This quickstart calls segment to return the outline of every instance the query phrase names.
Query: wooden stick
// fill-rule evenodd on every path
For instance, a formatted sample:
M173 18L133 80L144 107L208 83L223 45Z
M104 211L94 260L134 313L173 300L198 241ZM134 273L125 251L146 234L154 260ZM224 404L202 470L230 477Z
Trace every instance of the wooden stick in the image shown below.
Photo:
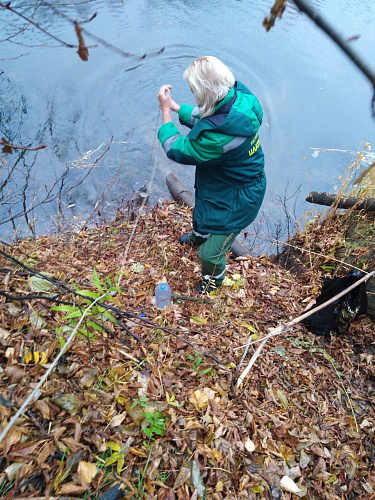
M323 309L345 295L352 290L362 283L366 281L375 275L375 271L373 271L360 279L355 283L344 290L332 298L320 305L294 319L285 325L282 325L275 328L265 337L261 339L253 341L250 345L259 342L261 342L257 349L250 360L247 366L238 379L236 385L236 389L240 388L239 387L259 356L262 350L268 339L272 337L280 334L289 329L294 325L300 322L318 311ZM248 344L245 345L240 347L246 347Z
M375 211L375 198L368 198L363 199L356 197L337 197L337 195L331 193L312 191L306 198L307 202L326 206L330 206L337 202L337 208L345 208L345 209L354 207L357 210L364 210Z

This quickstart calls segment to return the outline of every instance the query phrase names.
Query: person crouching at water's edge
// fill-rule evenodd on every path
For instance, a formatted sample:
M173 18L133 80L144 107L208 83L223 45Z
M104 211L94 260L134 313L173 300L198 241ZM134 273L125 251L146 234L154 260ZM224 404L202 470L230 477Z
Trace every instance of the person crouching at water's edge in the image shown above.
M206 56L197 59L185 70L184 77L190 86L199 107L184 104L178 105L171 96L171 85L163 85L160 89L158 96L163 119L163 123L158 132L158 137L168 157L178 163L196 165L195 180L195 207L193 213L193 229L191 233L180 237L180 242L200 246L198 255L202 266L202 281L196 288L201 294L221 285L225 276L226 252L240 232L256 219L264 197L266 186L266 179L264 171L264 156L257 131L262 123L263 112L259 101L245 85L235 80L230 70L218 58ZM187 136L182 136L171 118L171 110L178 112L180 123L191 129Z

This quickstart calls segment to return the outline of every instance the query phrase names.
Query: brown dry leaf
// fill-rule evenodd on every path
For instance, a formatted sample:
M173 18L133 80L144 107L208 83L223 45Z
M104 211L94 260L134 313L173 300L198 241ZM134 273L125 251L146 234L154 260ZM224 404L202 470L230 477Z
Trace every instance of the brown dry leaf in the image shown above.
M76 441L73 437L68 437L66 438L62 438L61 441L74 453L84 448L84 446L80 443Z
M51 420L51 410L48 404L45 400L37 400L34 405L40 412L43 418L47 420Z
M110 428L117 427L123 422L126 417L126 414L124 413L116 415L111 419L110 424Z
M33 443L28 442L15 444L12 448L11 453L14 456L26 456L32 454L35 450L43 441L39 441L35 442L31 442Z
M78 465L78 470L77 472L82 486L86 486L90 484L95 476L98 472L99 470L96 466L95 464L89 462L81 461L80 461Z
M78 485L73 482L69 482L62 485L61 486L58 491L59 495L80 495L87 491L87 487Z
M185 467L182 467L179 472L176 478L173 488L174 490L178 488L187 482L190 477L191 474L189 469Z
M208 397L206 393L199 389L198 388L190 397L190 401L196 409L198 411L200 411L204 409L208 406Z
M79 43L79 47L77 52L79 56L82 61L88 61L88 57L89 53L84 41L81 28L78 24L75 25L75 29L78 39Z
M277 18L282 18L282 16L285 10L287 4L287 0L275 0L275 2L271 9L270 16L265 18L263 22L263 25L266 29L268 31L274 26Z
M13 428L11 428L6 436L4 441L0 446L3 447L3 451L4 455L8 454L9 451L12 446L20 441L22 434L21 432Z
M134 455L141 457L146 458L148 457L148 453L145 451L141 449L138 449L133 447L129 447L129 452L133 454Z
M11 145L3 136L1 139L1 142L3 146L2 151L3 153L7 153L12 154L13 152Z
M157 498L157 500L175 500L175 494L173 490L169 488L161 488L159 491Z
M48 457L54 454L55 449L54 442L50 441L46 443L42 449L38 454L37 459L36 459L38 464L41 468L46 465L44 463Z
M9 379L11 383L16 383L20 381L25 375L25 374L24 370L17 365L13 364L6 367L4 371L6 375Z

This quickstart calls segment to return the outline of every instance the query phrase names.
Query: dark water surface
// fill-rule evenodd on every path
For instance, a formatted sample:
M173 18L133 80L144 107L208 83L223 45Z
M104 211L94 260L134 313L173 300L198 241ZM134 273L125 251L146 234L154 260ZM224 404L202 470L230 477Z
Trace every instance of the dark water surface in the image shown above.
M166 158L155 138L160 121L157 97L158 88L165 83L173 84L173 96L179 102L192 102L192 95L182 76L184 70L197 56L214 55L222 59L239 79L257 95L264 108L264 122L261 131L269 187L265 202L254 228L264 234L280 235L285 230L285 214L280 200L293 194L300 185L301 195L288 201L288 208L299 216L312 206L303 201L310 190L337 190L340 177L365 142L373 143L375 123L370 114L371 87L365 78L328 38L306 17L291 6L268 34L261 24L272 4L272 0L130 0L80 1L62 1L52 3L73 19L88 19L96 11L98 17L84 27L124 51L141 55L166 48L161 55L140 60L121 56L100 44L91 48L88 62L81 62L74 49L63 47L31 26L21 34L0 44L1 102L1 134L16 144L49 144L47 149L25 155L18 163L11 188L15 192L21 189L25 172L30 169L29 188L25 202L28 207L49 188L69 165L70 170L65 180L66 186L73 185L88 172L88 166L112 144L82 184L62 198L66 220L86 220L105 190L112 186L102 212L107 215L120 200L129 199L149 179L156 164L150 199L151 203L168 196L164 178L171 170L192 190L194 168L175 164ZM375 64L375 2L371 0L315 0L310 2L333 22L345 37L362 35L352 44L369 63ZM75 45L76 41L73 25L46 7L39 6L32 19L57 37ZM36 229L39 235L54 229L56 222L57 201L35 209ZM10 13L0 11L1 40L13 35L25 22ZM13 1L11 5L30 17L32 2ZM11 237L13 230L11 224L2 224L0 231L3 239ZM25 225L19 219L15 227L25 235ZM2 205L0 219L9 211L10 205ZM349 152L319 151L311 148L344 150ZM86 36L86 45L96 45L95 41ZM8 166L18 157L7 157Z

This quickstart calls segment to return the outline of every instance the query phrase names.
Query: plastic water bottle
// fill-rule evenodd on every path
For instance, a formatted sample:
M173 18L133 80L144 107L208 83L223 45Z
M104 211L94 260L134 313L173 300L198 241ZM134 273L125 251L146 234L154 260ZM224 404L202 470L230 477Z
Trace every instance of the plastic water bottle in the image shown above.
M168 283L164 282L160 282L155 289L155 297L156 307L159 311L160 310L164 309L165 307L169 307L171 302L171 296L172 292L171 288Z

